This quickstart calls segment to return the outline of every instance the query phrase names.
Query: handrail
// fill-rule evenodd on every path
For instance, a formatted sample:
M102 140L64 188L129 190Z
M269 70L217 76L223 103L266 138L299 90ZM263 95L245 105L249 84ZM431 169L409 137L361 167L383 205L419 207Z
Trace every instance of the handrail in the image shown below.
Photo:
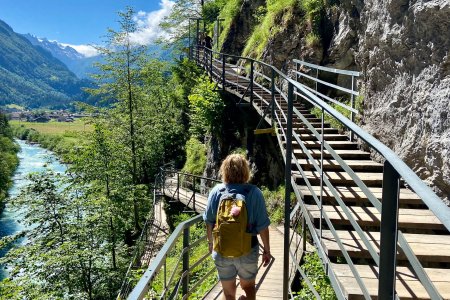
M190 286L189 277L194 268L205 262L209 256L207 252L189 266L189 250L199 246L206 241L206 233L196 237L194 241L190 241L190 228L195 225L204 222L200 214L192 218L179 224L162 247L130 294L127 299L131 300L144 299L148 293L153 281L163 269L166 273L166 260L180 238L183 239L183 248L179 257L178 262L172 271L169 280L165 281L164 288L161 297L164 298L168 293L170 297L177 295L181 291L184 299L203 282L207 278L212 275L214 269L209 270L199 279ZM195 208L196 203L195 180L202 180L214 183L221 181L172 169L162 169L159 171L163 179L163 192L166 188L166 176L169 174L176 174L177 186L177 190L170 196L179 200L180 196L179 189L184 181L180 179L184 176L192 178L193 193L191 197ZM181 275L176 273L182 266ZM169 290L172 285L176 286L173 290ZM207 251L206 244L205 251Z
M322 211L322 205L323 183L329 188L338 201L339 206L346 207L325 174L323 168L324 151L327 150L341 165L343 162L343 168L381 214L380 237L381 235L380 256L369 244L367 238L361 236L375 262L380 266L379 297L386 298L394 287L395 272L396 248L398 243L407 250L407 242L401 239L402 235L398 228L398 203L400 179L421 198L423 202L435 215L449 232L450 230L450 210L416 174L391 150L353 122L354 109L352 109L352 120L348 119L319 97L307 87L288 77L275 67L263 62L251 58L214 52L220 56L223 63L222 69L227 57L237 61L244 60L251 65L251 71L248 79L252 88L255 81L254 63L270 68L272 74L272 99L274 99L274 90L278 91L282 99L287 106L287 119L285 110L280 107L278 101L272 100L270 105L277 106L285 120L281 120L279 115L272 116L272 120L278 120L281 132L277 132L277 137L286 166L286 182L293 184L286 184L286 208L289 204L289 191L291 185L297 197L302 197L291 174L291 163L299 164L292 151L292 137L296 135L292 130L292 118L294 114L302 119L308 127L313 126L308 121L304 121L300 113L292 105L294 91L322 111L321 134L313 130L315 136L321 136L317 141L320 145L320 165L315 164L311 159L320 176L320 195L314 196L321 213L320 224L320 235L312 234L314 240L317 246L321 257L326 257L321 244L321 226L323 218L327 222L353 272L366 299L370 298L367 290L352 263L350 258L340 242L326 213ZM325 112L330 115L350 131L352 140L353 134L357 136L375 151L379 153L384 159L383 186L382 196L383 206L362 181L324 139L324 116ZM424 275L423 267L411 251L407 257L428 293L434 296L438 293L428 277ZM225 90L225 84L231 85L226 80L224 70L222 74L215 77ZM349 217L349 220L360 236L363 232L353 218ZM284 87L275 87L273 83L276 74ZM257 110L262 111L253 100L253 91L248 99ZM354 76L359 75L359 72L343 71L337 73ZM307 215L307 224L311 231L316 230ZM332 270L330 274L335 288L339 288ZM304 216L308 213L304 205L299 205ZM331 71L325 67L314 66L317 70ZM303 142L299 140L297 135L296 140L304 149ZM311 186L305 177L306 184L312 192ZM287 96L283 91L287 85L288 89ZM358 93L348 90L352 96ZM401 234L397 242L397 231ZM349 216L348 211L344 209L344 213ZM220 70L221 66L217 64L216 68ZM289 234L289 225L285 230ZM352 91L353 91L353 76L352 78ZM209 50L203 50L204 54ZM210 70L212 74L212 62ZM285 224L290 222L286 219Z
M151 287L150 283L156 276L156 275L164 265L166 257L172 248L174 248L179 236L182 235L184 230L187 229L193 225L203 221L202 215L198 215L179 224L169 238L162 248L158 253L156 257L149 266L133 290L130 294L127 299L129 300L136 299L143 299L146 295Z
M161 173L156 176L153 188L153 201L151 209L151 212L147 218L139 238L136 243L135 248L133 252L133 257L129 265L122 284L119 293L117 297L118 300L128 296L133 280L131 272L134 267L141 267L141 260L146 253L142 253L146 248L148 242L147 238L149 235L149 231L156 227L159 232L161 224L160 220L157 221L156 203L158 195L157 196L157 191L160 187L162 174ZM151 248L151 253L146 254L151 257L153 253L157 235L158 237L158 232L155 233L151 232L150 236L154 239L150 242Z

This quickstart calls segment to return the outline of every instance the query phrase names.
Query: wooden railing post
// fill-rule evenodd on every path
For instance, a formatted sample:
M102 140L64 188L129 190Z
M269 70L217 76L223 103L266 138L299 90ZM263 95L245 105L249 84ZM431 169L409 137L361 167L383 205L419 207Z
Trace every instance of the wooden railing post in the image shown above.
M289 248L290 226L290 200L291 186L292 142L292 127L293 105L293 85L290 81L288 84L288 101L287 124L286 134L285 139L286 139L285 184L285 204L284 212L285 216L284 225L284 249L283 272L283 299L286 300L288 299L289 291Z
M395 299L396 255L397 249L398 227L398 209L399 187L399 175L397 172L387 160L384 164L383 176L382 197L381 225L380 230L380 257L379 276L378 299Z

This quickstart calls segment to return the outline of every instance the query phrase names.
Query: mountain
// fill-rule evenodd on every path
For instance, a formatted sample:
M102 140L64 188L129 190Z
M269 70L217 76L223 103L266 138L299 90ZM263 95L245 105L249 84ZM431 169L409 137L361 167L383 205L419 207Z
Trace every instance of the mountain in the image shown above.
M87 94L81 88L91 85L89 81L78 79L76 75L68 69L66 65L56 58L48 51L41 47L32 45L26 38L19 34L15 33L11 27L4 22L0 20L0 106L11 103L18 104L32 108L46 106L58 108L66 107L70 102L75 100L84 101L88 98Z
M65 45L59 43L55 41L50 41L45 38L39 38L33 35L29 34L22 34L28 41L35 46L39 46L48 51L56 58L62 62L79 78L89 78L89 74L95 73L95 69L92 64L100 60L100 56L91 57L87 57L80 53L72 47Z

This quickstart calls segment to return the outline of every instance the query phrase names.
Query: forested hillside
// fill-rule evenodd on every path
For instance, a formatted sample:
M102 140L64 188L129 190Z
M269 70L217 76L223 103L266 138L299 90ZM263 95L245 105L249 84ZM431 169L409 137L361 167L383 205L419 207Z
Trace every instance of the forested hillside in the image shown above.
M76 100L83 101L88 98L87 94L82 91L82 88L90 85L88 81L80 80L61 62L55 58L47 51L40 47L33 46L25 37L14 32L12 28L0 20L0 105L10 104L11 103L18 104L32 108L46 106L61 108L67 106L69 102Z
M17 154L18 150L18 146L14 143L11 129L8 123L6 116L0 113L0 213L2 209L1 207L3 200L7 194L8 188L10 187L11 179L12 174L16 168L18 163Z

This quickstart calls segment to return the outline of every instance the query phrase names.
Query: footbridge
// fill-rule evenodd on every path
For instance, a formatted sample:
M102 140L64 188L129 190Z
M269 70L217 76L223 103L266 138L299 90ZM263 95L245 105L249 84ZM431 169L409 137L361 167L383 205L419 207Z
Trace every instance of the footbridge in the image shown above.
M338 299L450 299L450 208L391 150L357 125L358 111L355 107L355 101L359 94L356 88L357 72L325 68L297 60L293 60L294 67L285 74L273 66L254 59L216 52L200 46L189 55L204 69L220 90L236 96L236 105L257 111L261 117L254 134L273 133L285 163L285 223L281 230L284 234L271 243L283 252L274 261L282 263L276 296L285 299L297 297L290 287L297 276L305 281L317 300L321 298L302 268L302 255L310 250L306 242L311 243L318 254ZM127 299L144 299L156 277L154 270L162 270L164 256L175 235L188 237L188 229L202 220L200 216L180 224L156 258L157 263L150 266ZM189 189L181 190L182 181L174 175L170 179L176 186L171 198L183 201L194 210L204 208L204 197L201 202L198 193L206 194L214 182L204 183L210 179L198 178L196 187L192 182ZM186 237L183 241L184 263L183 274L170 295L185 298L194 297L193 286L189 284L190 267L186 254L192 245ZM343 86L323 80L323 72L329 72L349 85ZM195 297L213 299L217 296L208 290ZM291 191L296 195L296 201L290 202ZM187 192L184 201L177 195ZM215 271L205 269L205 276ZM376 162L370 157L379 157Z

